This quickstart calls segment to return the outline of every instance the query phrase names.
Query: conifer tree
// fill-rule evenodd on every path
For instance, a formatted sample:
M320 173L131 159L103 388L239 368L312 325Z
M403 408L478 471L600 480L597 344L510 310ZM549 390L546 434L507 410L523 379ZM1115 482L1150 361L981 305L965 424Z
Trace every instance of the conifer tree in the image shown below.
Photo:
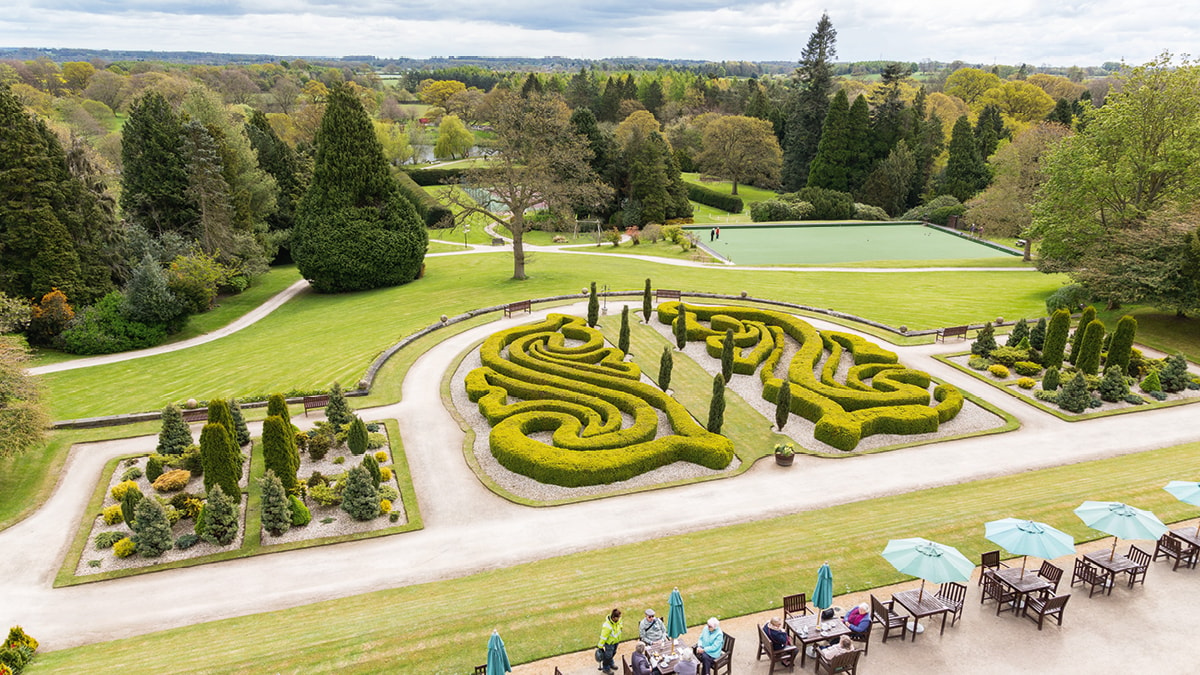
M353 413L338 382L334 382L329 392L329 399L324 411L328 423L334 427L335 433L343 430L353 421L354 417Z
M665 346L660 361L658 380L659 387L664 391L668 390L670 383L673 366L673 354L669 346Z
M712 433L719 434L723 425L723 418L726 405L725 398L725 382L723 377L718 373L713 380L712 399L711 397L707 426L707 430Z
M371 477L375 487L378 488L382 481L382 476L378 462L372 454L365 454L360 465L367 470Z
M134 487L125 491L120 502L123 519L127 523L132 524L136 516L136 507L144 498L143 493L138 489Z
M162 462L157 455L153 455L148 458L145 472L145 476L148 482L153 483L163 472L163 467Z
M799 65L796 71L799 80L800 90L792 99L788 110L784 148L783 184L786 190L795 191L807 185L810 165L817 153L822 129L830 104L830 93L833 87L833 65L836 58L836 32L827 14L823 13L801 54Z
M999 142L1004 136L1004 124L999 107L993 104L986 104L980 112L974 131L981 159L986 162L995 152Z
M235 438L237 444L241 447L248 445L251 441L251 436L244 417L240 408L240 404L235 397L229 400L229 408L234 422Z
M677 348L683 350L686 345L687 339L686 312L685 307L681 301L678 305L678 313L673 325L674 335L676 339Z
M307 177L303 170L303 164L293 149L276 134L264 113L255 109L246 124L246 133L251 144L257 154L259 166L274 178L278 187L277 209L266 218L269 231L288 231L294 226L295 210L303 195Z
M1182 354L1177 353L1167 358L1166 366L1160 371L1160 382L1163 391L1173 393L1185 390L1190 378L1187 369L1187 361Z
M378 490L375 486L368 470L361 465L352 468L348 473L346 486L341 507L345 511L356 520L365 521L377 517L380 511L380 499Z
M1070 312L1064 308L1055 311L1047 326L1043 352L1043 365L1047 368L1056 368L1061 367L1064 357L1064 352L1070 326Z
M428 243L426 228L390 173L369 117L355 94L346 87L338 86L331 91L316 139L317 151L311 183L297 210L292 242L292 254L301 272L318 292L343 292L402 284L414 280L420 272Z
M1085 411L1089 406L1092 400L1088 390L1085 375L1081 372L1077 372L1075 377L1067 383L1057 397L1057 403L1061 408L1077 414Z
M139 554L145 557L157 557L173 547L173 541L171 527L164 508L156 499L143 499L136 505L134 519L129 521L133 532L132 539Z
M1141 389L1147 393L1162 392L1161 379L1157 370L1151 370L1149 374L1143 379L1140 385Z
M288 491L296 486L296 473L298 469L298 464L294 458L299 458L295 445L295 437L288 423L279 416L269 416L264 420L262 430L262 443L264 462L267 471L272 472Z
M237 429L229 405L224 399L218 398L213 398L208 403L208 407L207 422L220 424L225 427L230 439L236 443L237 437Z
M625 354L629 353L630 332L629 317L629 307L626 305L622 307L621 324L618 340L618 350Z
M1069 356L1070 363L1077 364L1079 355L1086 330L1090 323L1096 319L1096 310L1094 306L1089 305L1082 311L1080 319L1071 337L1071 350Z
M587 325L594 328L597 325L599 316L599 304L597 292L596 282L591 282L590 287L587 310Z
M267 416L277 416L281 418L290 425L290 414L286 400L283 394L279 393L275 393L268 396Z
M964 203L986 186L990 176L989 169L980 155L979 147L968 119L965 115L957 120L953 128L949 148L949 156L944 174L938 190L938 194L950 194Z
M1024 319L1021 319L1016 322L1006 341L1005 345L1011 347L1015 347L1019 345L1021 341L1029 338L1030 331L1028 325ZM1030 346L1032 346L1032 342L1030 339Z
M1094 320L1081 329L1083 336L1078 357L1075 365L1083 372L1090 375L1096 375L1099 370L1100 359L1105 330L1102 321Z
M238 532L238 511L241 499L240 490L236 492L237 498L236 502L227 495L220 485L216 485L208 493L202 513L203 524L197 526L197 532L203 540L216 545L225 546L233 542Z
M263 478L260 482L262 505L262 523L264 530L275 536L280 536L289 530L292 524L292 511L287 494L280 479L273 470L268 468Z
M242 471L241 453L236 447L225 426L218 423L209 422L203 428L200 439L200 451L206 492L211 492L213 488L220 486L228 496L241 496L239 482Z
M777 395L775 417L777 429L781 431L785 426L790 415L791 397L791 389L789 381L783 380Z
M1122 373L1126 373L1129 368L1129 364L1137 329L1137 321L1131 315L1125 315L1118 321L1110 342L1105 363L1107 373L1108 367L1116 366L1120 368Z
M735 348L732 328L727 329L723 339L721 356L720 360L721 364L721 374L726 383L732 378Z
M161 428L155 453L166 455L173 455L180 454L193 443L191 432L179 408L173 404L169 404L163 411L161 415Z
M994 335L994 327L989 321L977 332L977 336L971 347L971 353L979 356L988 357L997 347Z
M188 239L198 238L199 211L189 188L187 155L184 151L183 122L163 96L155 91L150 90L131 105L122 129L122 188L120 201L122 212L128 220L157 235L167 232L176 232Z
M852 149L850 122L850 105L844 90L839 89L828 106L828 111L821 128L820 140L816 152L809 165L806 186L847 191L850 183L849 173L851 169L849 165Z
M1058 389L1060 382L1060 373L1057 367L1050 367L1045 372L1042 383L1043 390L1048 391L1054 391Z
M346 441L351 453L355 455L361 455L366 452L368 441L368 432L365 423L357 416L353 416L352 420L348 426Z
M642 301L642 312L644 322L649 323L652 310L651 287L651 279L646 278Z
M1034 327L1030 329L1029 338L1031 347L1039 351L1043 349L1045 342L1047 326L1046 317L1038 318L1038 320Z
M1098 386L1098 391L1102 400L1109 402L1118 402L1122 400L1130 393L1124 370L1118 366L1110 366L1105 369L1103 377Z

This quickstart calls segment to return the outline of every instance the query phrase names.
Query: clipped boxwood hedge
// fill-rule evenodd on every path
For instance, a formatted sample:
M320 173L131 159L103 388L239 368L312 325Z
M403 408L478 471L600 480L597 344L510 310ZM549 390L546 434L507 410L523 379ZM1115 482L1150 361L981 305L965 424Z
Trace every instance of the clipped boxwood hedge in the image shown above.
M435 228L450 227L453 223L453 212L438 202L436 198L423 189L412 177L408 172L400 171L397 176L401 191L412 204L428 228Z
M688 199L705 205L720 209L733 214L740 214L744 208L744 202L740 197L721 193L703 186L687 183L688 189Z

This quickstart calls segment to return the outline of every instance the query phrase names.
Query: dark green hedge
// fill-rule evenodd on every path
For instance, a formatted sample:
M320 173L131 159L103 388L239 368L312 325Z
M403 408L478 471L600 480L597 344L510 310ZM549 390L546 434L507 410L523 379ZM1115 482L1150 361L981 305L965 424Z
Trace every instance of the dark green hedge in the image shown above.
M453 212L439 203L437 199L424 190L412 177L409 173L402 171L397 173L397 179L402 193L413 205L428 228L434 228L451 227L453 223Z
M706 205L723 210L730 213L739 214L744 210L744 202L740 197L724 194L699 185L688 183L688 199Z

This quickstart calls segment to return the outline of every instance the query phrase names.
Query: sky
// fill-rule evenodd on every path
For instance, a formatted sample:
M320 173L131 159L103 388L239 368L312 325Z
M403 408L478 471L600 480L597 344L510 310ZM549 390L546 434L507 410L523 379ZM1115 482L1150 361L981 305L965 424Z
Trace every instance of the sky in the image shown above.
M380 57L424 57L468 55L597 58L623 56L713 60L796 60L822 12L827 10L837 32L837 60L954 61L988 64L1099 65L1109 60L1140 64L1165 51L1181 54L1200 39L1200 12L1176 0L1088 0L983 2L979 0L848 0L832 5L806 0L770 2L730 2L723 0L359 0L8 0L0 18L0 47L36 47L227 52L300 56L374 55Z

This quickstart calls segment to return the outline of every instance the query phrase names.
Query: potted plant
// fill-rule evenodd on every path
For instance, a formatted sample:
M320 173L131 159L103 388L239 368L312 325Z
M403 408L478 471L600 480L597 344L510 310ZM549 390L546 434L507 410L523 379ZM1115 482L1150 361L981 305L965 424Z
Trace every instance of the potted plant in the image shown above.
M784 466L789 466L793 464L795 453L795 446L791 443L781 443L774 446L774 455L777 465Z

